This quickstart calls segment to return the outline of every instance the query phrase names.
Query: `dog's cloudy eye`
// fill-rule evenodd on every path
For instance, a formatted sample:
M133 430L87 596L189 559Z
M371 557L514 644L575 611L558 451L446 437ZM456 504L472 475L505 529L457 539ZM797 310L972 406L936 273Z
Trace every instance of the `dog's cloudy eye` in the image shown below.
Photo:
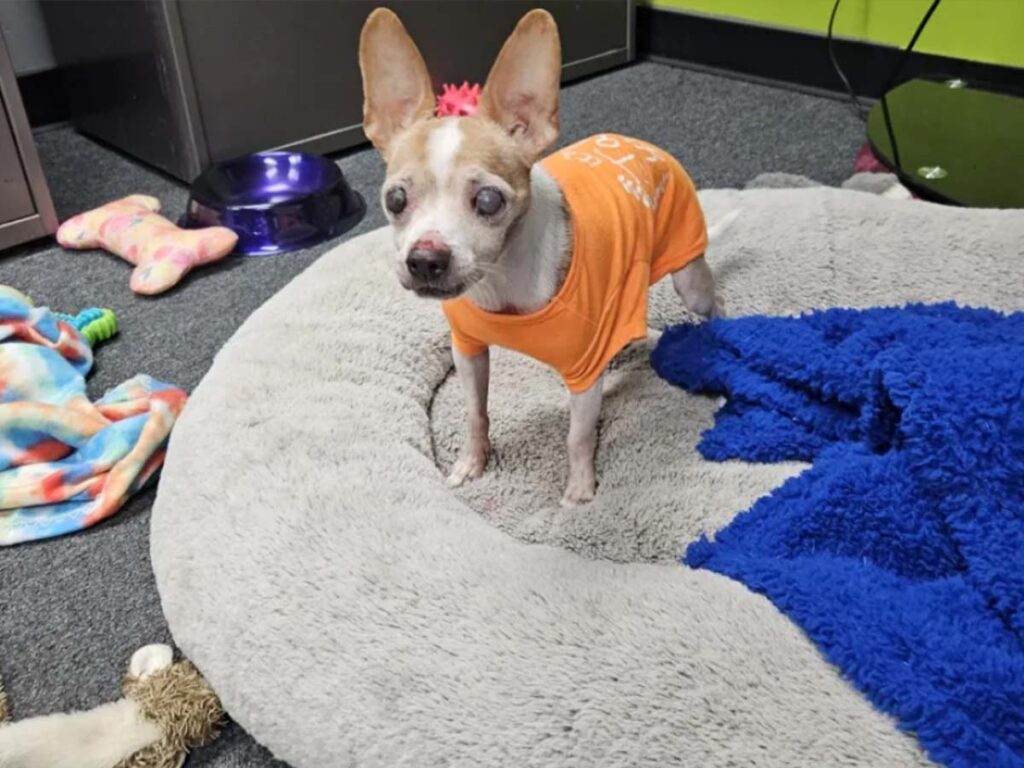
M479 215L484 216L492 216L498 213L503 207L505 203L504 197L500 191L493 187L483 187L477 193L473 201L474 208Z
M406 190L400 186L391 187L386 193L385 198L385 206L390 213L394 215L399 215L406 208L407 202Z

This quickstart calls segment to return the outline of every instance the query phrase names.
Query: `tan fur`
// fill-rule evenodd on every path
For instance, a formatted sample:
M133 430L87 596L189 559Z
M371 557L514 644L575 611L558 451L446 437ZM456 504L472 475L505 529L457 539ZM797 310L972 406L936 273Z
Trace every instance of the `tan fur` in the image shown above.
M121 685L125 695L135 701L144 717L157 725L163 735L162 739L119 763L115 768L177 768L181 760L191 749L210 743L219 735L225 713L217 696L190 662L182 661L153 674L140 678L127 675Z
M366 20L360 36L359 58L364 94L364 131L373 144L386 156L389 144L395 136L414 122L434 113L435 101L432 84L421 54L397 16L387 8L377 8Z
M491 120L480 117L461 118L460 126L463 134L463 140L456 157L456 165L463 167L481 167L505 180L516 192L518 199L523 199L528 196L530 185L530 170L532 160L519 143L515 141L498 125Z
M479 114L495 122L524 145L536 160L555 140L559 132L559 87L561 71L561 52L557 26L552 16L546 11L535 9L524 16L503 46L490 71L480 99Z
M531 160L519 144L510 138L500 126L487 119L465 116L458 121L464 138L455 159L455 165L462 168L479 167L504 179L516 190L518 196L524 197L528 194ZM388 176L404 175L421 184L434 183L428 161L428 142L431 132L439 126L437 119L419 119L394 138L387 160Z
M437 120L429 119L419 119L395 137L391 151L386 157L389 176L403 169L429 172L427 161L427 144L430 133L438 124Z

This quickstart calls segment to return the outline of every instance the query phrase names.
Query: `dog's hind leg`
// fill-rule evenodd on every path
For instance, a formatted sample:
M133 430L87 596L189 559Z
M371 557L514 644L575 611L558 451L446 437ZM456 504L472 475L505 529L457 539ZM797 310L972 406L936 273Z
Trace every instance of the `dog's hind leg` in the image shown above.
M681 269L671 274L675 290L689 310L705 318L725 317L725 307L721 297L716 294L715 279L702 253L700 256ZM714 224L709 226L707 232L707 241L711 245L726 232L738 218L740 213L740 209L733 209L718 219Z
M716 294L715 281L709 266L702 255L671 275L673 286L687 308L691 311L705 318L725 316L724 304Z

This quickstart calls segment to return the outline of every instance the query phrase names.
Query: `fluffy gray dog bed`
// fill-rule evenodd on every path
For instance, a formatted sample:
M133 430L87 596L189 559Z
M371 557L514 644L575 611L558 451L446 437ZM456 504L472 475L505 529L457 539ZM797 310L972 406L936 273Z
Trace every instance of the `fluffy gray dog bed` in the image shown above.
M834 672L802 634L764 599L720 576L679 566L673 560L698 533L716 529L800 467L705 463L693 450L699 433L710 424L715 403L674 389L653 377L644 344L624 354L609 382L598 457L600 489L593 505L567 511L557 507L564 476L565 395L554 376L528 360L498 353L493 364L493 437L497 454L487 477L455 493L442 481L462 427L460 396L453 381L445 324L438 307L401 291L392 273L388 235L379 231L347 243L324 257L253 315L224 348L176 428L153 516L152 557L164 608L176 640L213 684L231 715L279 757L299 768L334 766L912 766L928 764L912 736L901 733ZM732 313L790 313L809 308L951 299L1009 309L1022 307L1024 213L960 210L842 190L812 188L791 190L708 191L702 196L711 221L738 204L741 218L708 255ZM655 327L687 319L668 284L653 291L651 321Z

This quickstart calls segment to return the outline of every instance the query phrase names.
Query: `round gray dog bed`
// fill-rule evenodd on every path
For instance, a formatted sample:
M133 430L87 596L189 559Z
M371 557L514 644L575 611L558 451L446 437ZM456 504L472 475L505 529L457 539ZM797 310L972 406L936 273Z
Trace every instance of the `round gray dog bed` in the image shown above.
M176 640L207 676L232 716L279 757L299 768L331 766L911 766L928 764L914 740L869 706L769 602L715 573L688 570L673 560L698 533L712 532L801 467L704 462L693 450L699 433L710 424L716 403L669 387L650 372L644 344L624 354L609 378L598 453L600 487L594 504L568 511L557 506L564 479L565 395L554 376L527 359L496 353L492 384L494 460L486 477L454 493L443 482L462 429L461 397L452 381L446 327L438 306L402 292L392 272L389 236L381 231L349 242L320 260L252 316L224 348L175 429L153 517L152 557L165 611ZM731 313L788 313L815 307L945 299L1019 309L1024 214L959 210L841 190L709 191L702 196L711 221L739 204L742 216L708 254ZM655 327L687 319L669 284L653 290L651 322Z

